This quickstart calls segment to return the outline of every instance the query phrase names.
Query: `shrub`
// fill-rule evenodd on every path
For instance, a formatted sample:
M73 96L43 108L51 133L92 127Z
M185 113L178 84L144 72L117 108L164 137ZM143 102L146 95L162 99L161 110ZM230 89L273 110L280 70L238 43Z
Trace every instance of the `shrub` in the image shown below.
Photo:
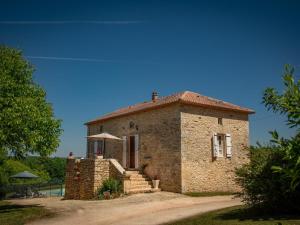
M290 185L291 181L291 178L281 173L274 172L274 165L285 165L288 163L284 158L284 154L278 147L272 146L265 147L259 146L250 148L250 163L244 166L236 171L237 181L242 186L242 192L238 194L248 205L259 207L263 207L265 206L271 210L300 210L299 206L300 196L300 191L299 187L292 189Z
M111 195L112 198L119 197L121 193L122 187L121 182L118 180L113 178L109 178L105 180L104 180L101 187L98 189L97 194L97 195L99 199L103 199L104 195L103 194L104 192L109 191Z

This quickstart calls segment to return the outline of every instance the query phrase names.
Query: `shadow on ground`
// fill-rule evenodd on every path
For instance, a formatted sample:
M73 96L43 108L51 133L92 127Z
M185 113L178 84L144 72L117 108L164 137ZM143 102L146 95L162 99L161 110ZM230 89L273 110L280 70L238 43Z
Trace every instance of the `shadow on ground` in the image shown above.
M41 207L41 206L37 204L27 205L22 205L10 204L6 204L4 205L0 205L0 214L2 213L6 213L14 211L22 211L23 209L34 208Z
M214 219L219 220L238 220L242 221L247 220L257 221L272 220L298 220L300 219L300 215L298 214L268 212L263 210L251 208L245 208L247 207L243 208L240 208L234 209L228 212L217 214L214 218Z

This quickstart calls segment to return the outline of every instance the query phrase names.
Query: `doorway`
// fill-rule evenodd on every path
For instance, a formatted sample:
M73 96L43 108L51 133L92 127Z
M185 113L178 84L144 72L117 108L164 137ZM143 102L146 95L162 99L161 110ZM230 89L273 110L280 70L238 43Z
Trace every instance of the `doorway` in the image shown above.
M129 158L130 160L129 164L129 168L135 168L135 136L130 136L129 145Z

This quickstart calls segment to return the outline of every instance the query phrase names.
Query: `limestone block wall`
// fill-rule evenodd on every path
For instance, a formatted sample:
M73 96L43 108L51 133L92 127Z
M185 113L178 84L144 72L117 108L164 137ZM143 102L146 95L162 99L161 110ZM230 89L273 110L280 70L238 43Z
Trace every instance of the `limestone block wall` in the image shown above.
M110 165L109 160L99 159L68 159L66 168L65 191L65 199L91 199L95 197L95 193L102 184L104 180L114 176L112 173L110 176Z
M66 169L65 182L65 196L63 196L67 199L79 199L79 180L78 182L79 176L79 166L74 158L70 159L71 158L67 159Z
M180 138L180 119L179 104L174 104L166 107L112 119L87 126L90 135L96 134L102 132L107 132L119 137L126 136L129 140L129 136L139 134L139 150L138 161L140 169L143 165L147 165L145 172L148 176L152 178L156 175L161 179L160 185L161 189L166 191L181 192L181 154L180 149L181 145ZM117 159L120 164L125 168L129 167L129 147L127 141L126 165L123 165L123 141L108 140L106 144L106 150L104 158L112 158ZM88 147L87 156L93 155L93 149L89 148Z
M240 166L245 163L248 162L247 151L249 131L248 124L248 115L239 113L202 108L193 106L183 105L180 107L181 115L181 139L182 165L182 192L199 192L222 191L237 191L239 188L234 181L235 174L234 173L235 168ZM227 133L231 134L232 142L232 158L226 158L226 157L214 159L212 152L212 139L213 133ZM222 118L223 125L218 125L218 118Z

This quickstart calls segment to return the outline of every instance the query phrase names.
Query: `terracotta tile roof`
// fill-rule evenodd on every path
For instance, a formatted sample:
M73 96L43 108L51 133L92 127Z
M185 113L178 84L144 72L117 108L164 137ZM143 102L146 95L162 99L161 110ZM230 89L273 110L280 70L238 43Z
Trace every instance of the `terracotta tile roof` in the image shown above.
M86 123L86 125L122 116L139 112L157 108L178 102L180 103L199 106L209 108L213 108L233 111L250 114L255 112L253 110L235 105L230 103L209 97L201 95L197 93L189 91L183 91L185 92L176 93L172 95L159 98L155 100L137 104L119 109L110 113L90 121Z

